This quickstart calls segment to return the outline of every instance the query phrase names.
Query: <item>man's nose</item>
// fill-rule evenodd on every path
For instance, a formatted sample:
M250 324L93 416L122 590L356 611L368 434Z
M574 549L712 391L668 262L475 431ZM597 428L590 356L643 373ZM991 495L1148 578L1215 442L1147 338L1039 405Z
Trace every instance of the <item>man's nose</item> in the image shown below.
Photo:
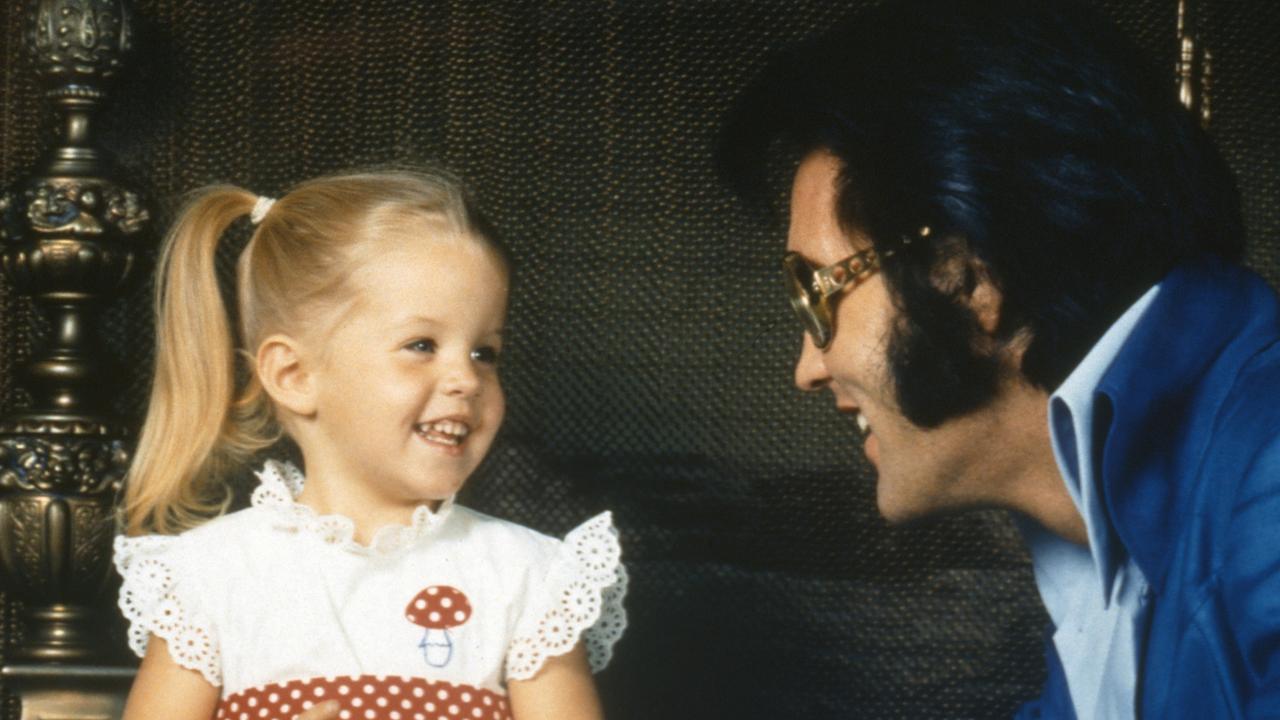
M806 332L803 337L801 350L796 362L794 379L796 387L803 391L815 391L821 389L827 385L830 379L825 363L825 354L816 347L811 336Z

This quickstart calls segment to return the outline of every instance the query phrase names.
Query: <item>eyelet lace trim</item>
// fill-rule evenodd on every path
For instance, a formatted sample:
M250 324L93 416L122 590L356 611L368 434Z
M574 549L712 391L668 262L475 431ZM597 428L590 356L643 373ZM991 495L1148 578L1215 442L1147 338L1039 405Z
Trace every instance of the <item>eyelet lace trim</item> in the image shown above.
M571 650L581 638L585 643L592 672L598 672L610 662L613 647L625 630L627 623L623 601L629 578L620 560L621 551L610 513L604 512L576 528L566 536L551 572L552 587L558 598L540 621L532 635L517 636L509 648L506 664L507 679L522 680L533 678L548 657L561 655Z
M152 535L130 538L118 535L114 542L114 562L123 582L119 596L119 607L129 623L128 640L130 647L138 657L144 657L151 634L161 638L166 642L169 654L180 666L200 672L211 685L221 686L220 654L208 623L195 608L186 606L175 593L177 578L171 567L161 557L168 553L177 537Z
M354 540L355 526L351 519L339 514L320 515L310 507L298 503L295 499L303 490L305 479L301 471L291 463L269 459L256 474L260 483L251 495L251 504L255 507L269 508L278 514L275 527L314 534L325 543L358 553L381 555L392 554L414 544L441 524L452 508L453 498L446 499L435 513L425 504L415 508L408 525L394 525L380 528L367 547Z

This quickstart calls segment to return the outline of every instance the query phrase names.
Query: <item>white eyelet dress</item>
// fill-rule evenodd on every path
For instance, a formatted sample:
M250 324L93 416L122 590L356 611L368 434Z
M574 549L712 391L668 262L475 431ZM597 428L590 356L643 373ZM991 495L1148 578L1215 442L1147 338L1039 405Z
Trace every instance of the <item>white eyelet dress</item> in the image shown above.
M117 537L114 561L123 578L119 604L130 625L130 647L141 657L151 634L164 639L173 659L222 689L216 717L221 720L289 720L321 700L338 700L343 720L503 720L511 717L505 682L535 677L547 658L563 654L583 640L594 672L604 667L627 622L622 603L628 581L609 512L592 518L559 540L445 501L436 512L419 506L408 525L380 529L368 547L355 543L353 523L341 515L321 516L294 501L304 481L293 465L270 460L260 473L250 508L218 518L178 536Z

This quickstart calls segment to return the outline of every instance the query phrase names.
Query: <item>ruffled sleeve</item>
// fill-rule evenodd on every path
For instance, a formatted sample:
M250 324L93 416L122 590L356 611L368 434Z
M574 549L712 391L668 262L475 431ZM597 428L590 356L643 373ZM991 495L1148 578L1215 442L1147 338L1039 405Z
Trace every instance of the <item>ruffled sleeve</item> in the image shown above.
M526 598L526 611L521 615L506 660L507 679L524 680L535 676L547 658L568 653L580 640L585 643L591 668L594 673L604 668L611 658L613 646L621 636L626 626L626 616L623 604L628 576L620 560L620 548L610 513L606 512L589 520L569 533L552 558L544 580L533 587L534 597Z
M114 545L114 563L123 580L119 596L119 607L130 624L128 635L130 648L141 658L145 655L149 637L154 635L165 640L169 654L182 667L197 671L212 685L221 686L221 665L218 641L212 625L200 610L198 603L199 591L181 580L180 537L154 535L134 537L117 536Z

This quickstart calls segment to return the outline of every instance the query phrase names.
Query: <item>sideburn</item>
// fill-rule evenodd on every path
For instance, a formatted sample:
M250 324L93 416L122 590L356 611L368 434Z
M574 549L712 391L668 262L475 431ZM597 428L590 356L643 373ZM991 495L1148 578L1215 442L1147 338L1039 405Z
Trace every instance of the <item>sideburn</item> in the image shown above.
M986 407L996 396L1001 369L996 355L977 347L977 339L983 337L983 332L971 310L957 299L926 285L908 284L909 289L898 297L900 313L889 338L887 350L889 369L899 410L907 420L922 428L933 428L952 418L961 416Z

